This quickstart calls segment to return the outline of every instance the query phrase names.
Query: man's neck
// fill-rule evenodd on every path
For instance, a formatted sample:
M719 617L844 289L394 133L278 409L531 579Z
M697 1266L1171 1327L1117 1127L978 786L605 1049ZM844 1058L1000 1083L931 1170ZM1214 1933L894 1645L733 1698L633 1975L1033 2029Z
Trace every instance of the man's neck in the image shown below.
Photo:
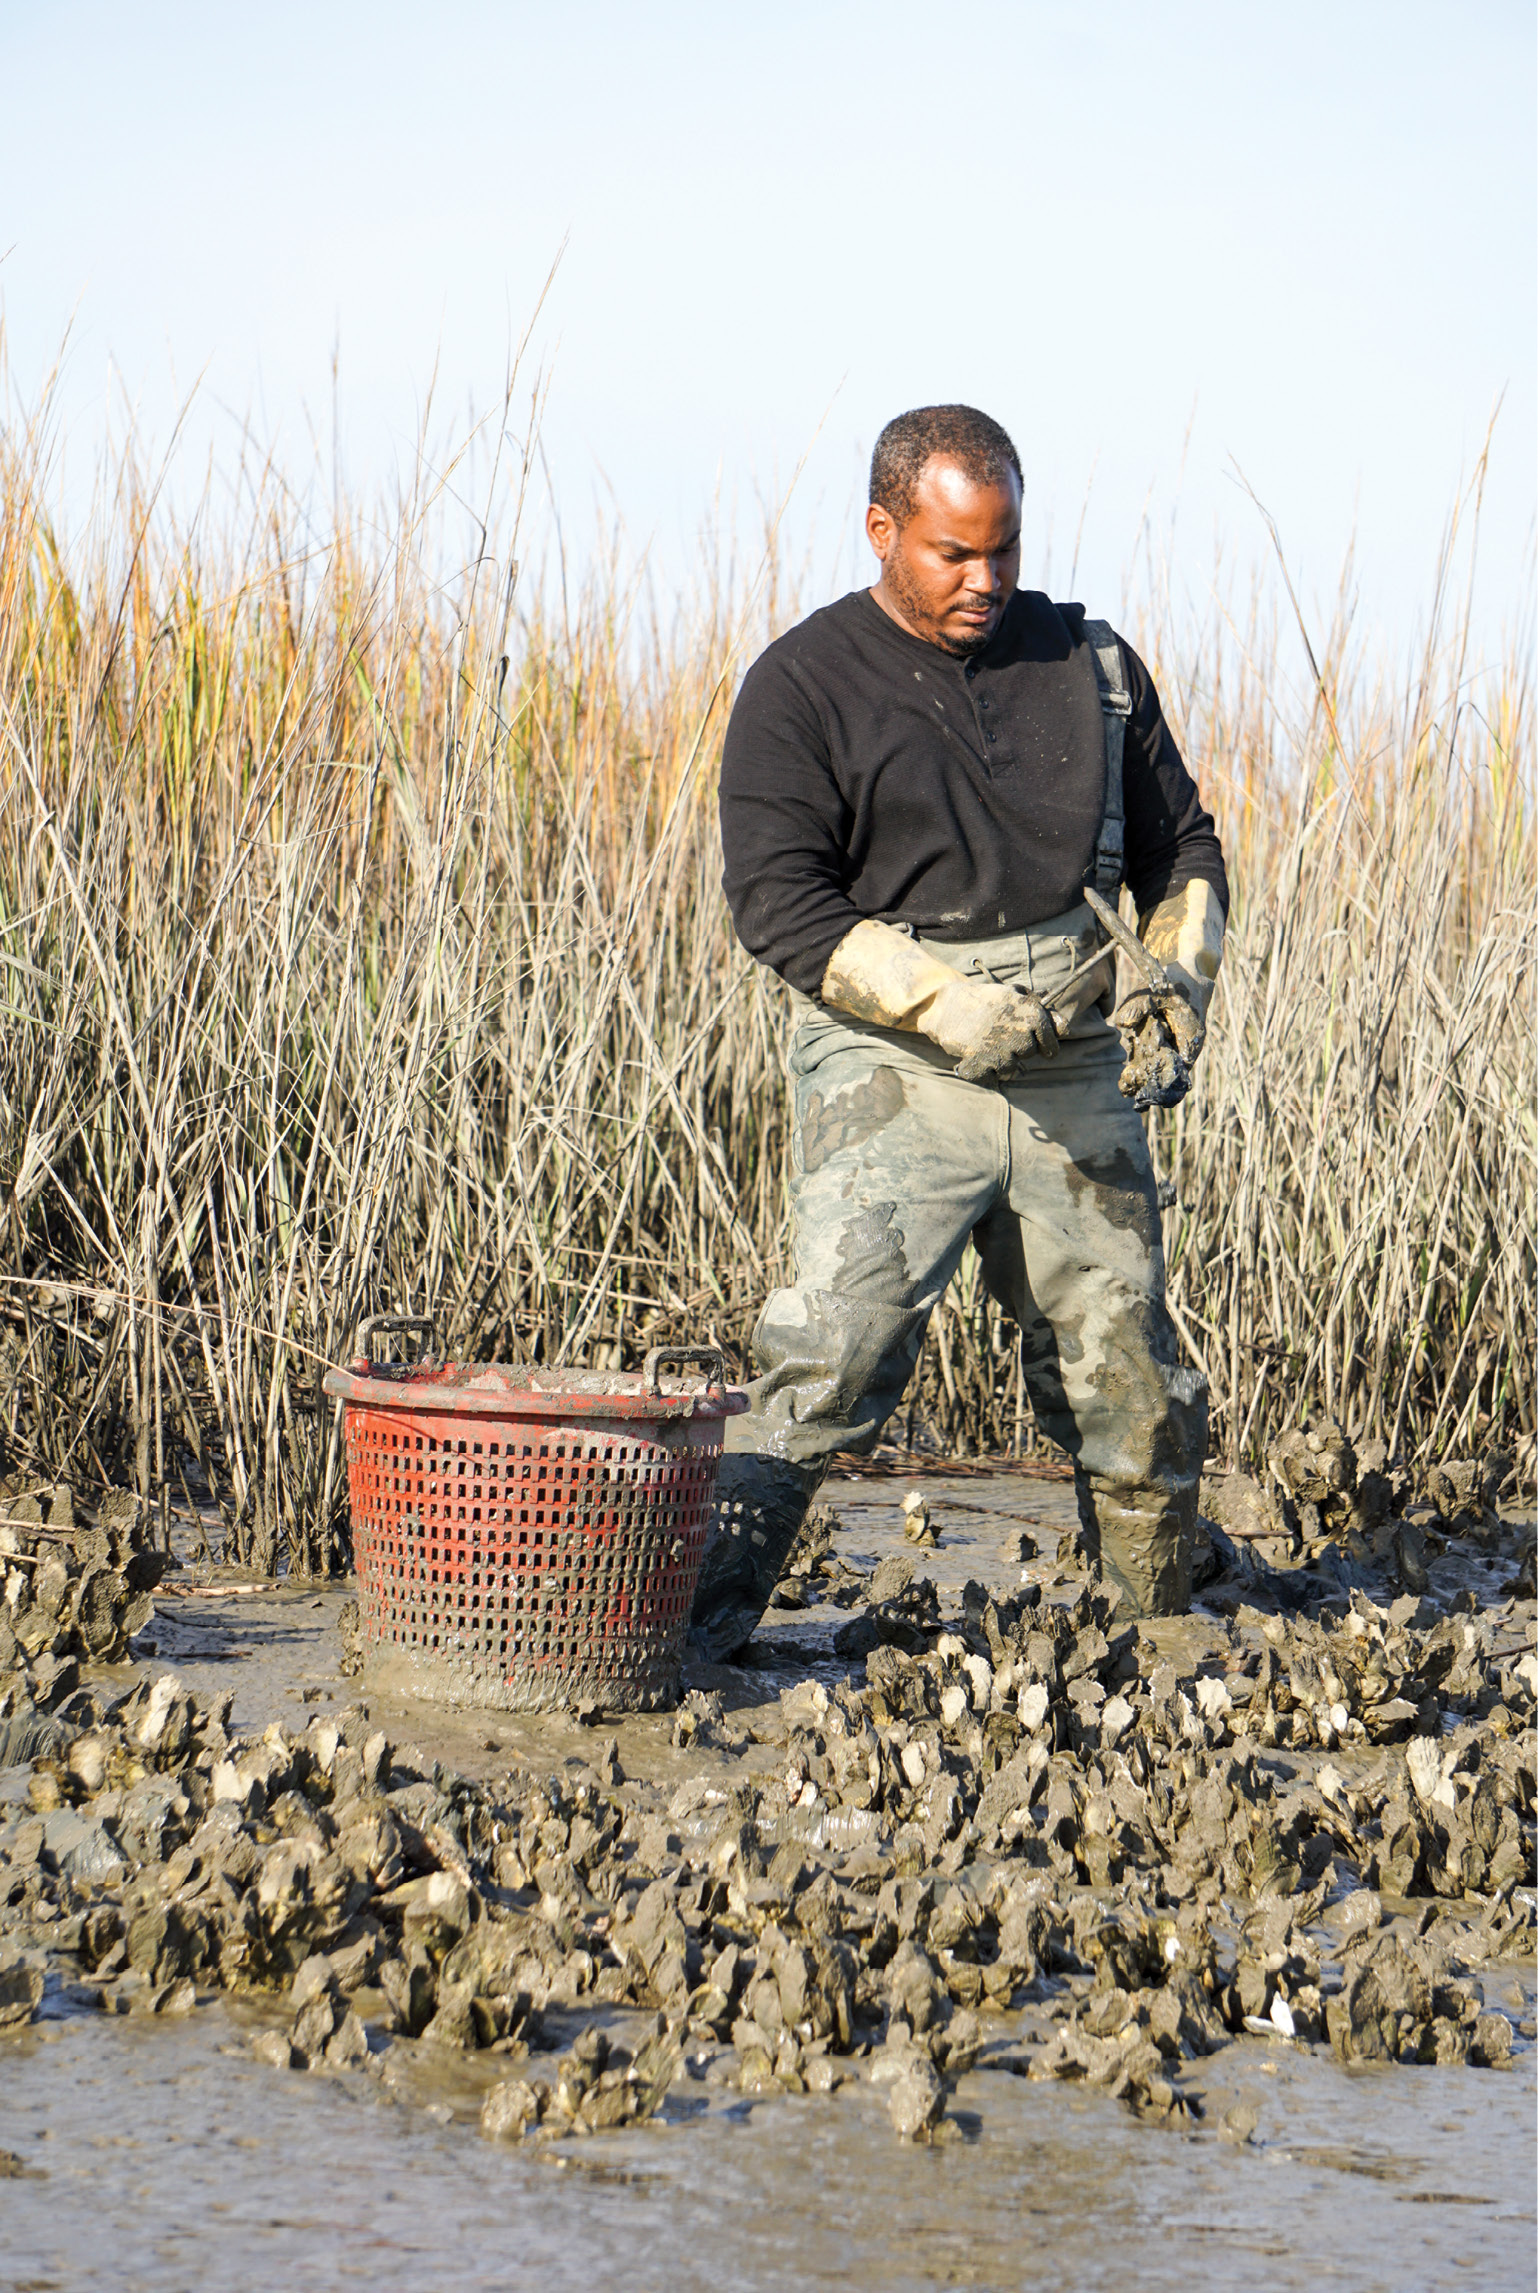
M934 642L917 629L902 612L886 589L883 581L880 579L869 588L869 594L885 615L911 635L925 642Z

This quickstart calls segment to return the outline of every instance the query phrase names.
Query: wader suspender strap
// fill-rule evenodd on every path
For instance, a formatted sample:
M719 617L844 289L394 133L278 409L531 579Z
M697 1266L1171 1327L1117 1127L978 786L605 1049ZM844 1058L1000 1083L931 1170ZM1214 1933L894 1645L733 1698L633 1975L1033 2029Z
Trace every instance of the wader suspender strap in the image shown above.
M1131 715L1132 701L1123 666L1120 647L1108 622L1086 618L1083 627L1092 657L1104 720L1106 763L1104 809L1095 852L1092 882L1101 895L1114 903L1123 878L1125 827L1123 792L1123 760L1126 719Z

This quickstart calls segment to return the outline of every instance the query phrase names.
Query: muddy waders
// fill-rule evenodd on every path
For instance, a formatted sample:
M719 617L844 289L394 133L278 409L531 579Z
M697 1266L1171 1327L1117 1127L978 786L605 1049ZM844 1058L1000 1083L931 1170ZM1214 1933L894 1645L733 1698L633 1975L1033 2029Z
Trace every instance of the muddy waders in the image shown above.
M1015 1083L962 1082L951 1057L921 1037L844 1018L799 997L801 1020L792 1041L794 1286L770 1294L754 1332L750 1412L729 1425L718 1509L720 1533L707 1556L694 1611L696 1644L719 1659L742 1645L763 1613L831 1456L868 1453L902 1397L917 1361L927 1323L972 1239L991 1295L1020 1326L1024 1379L1039 1425L1072 1456L1086 1556L1120 1592L1124 1615L1168 1614L1188 1606L1197 1491L1207 1432L1205 1381L1180 1361L1166 1305L1158 1203L1142 1122L1118 1088L1123 1047L1098 1005L1080 1014L1051 1060L1031 1059ZM1019 978L1042 996L1094 949L1094 922L1083 906L1026 933L932 950L961 971L978 959L996 981Z

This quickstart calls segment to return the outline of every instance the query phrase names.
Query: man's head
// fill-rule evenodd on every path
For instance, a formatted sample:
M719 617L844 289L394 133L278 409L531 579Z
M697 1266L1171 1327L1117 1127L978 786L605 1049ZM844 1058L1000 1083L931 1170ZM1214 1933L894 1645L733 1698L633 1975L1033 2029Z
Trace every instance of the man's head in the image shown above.
M1019 459L1007 432L979 410L961 405L940 405L913 410L885 425L872 457L867 533L883 569L875 591L879 603L914 634L958 657L982 651L992 636L1018 580L1022 483Z

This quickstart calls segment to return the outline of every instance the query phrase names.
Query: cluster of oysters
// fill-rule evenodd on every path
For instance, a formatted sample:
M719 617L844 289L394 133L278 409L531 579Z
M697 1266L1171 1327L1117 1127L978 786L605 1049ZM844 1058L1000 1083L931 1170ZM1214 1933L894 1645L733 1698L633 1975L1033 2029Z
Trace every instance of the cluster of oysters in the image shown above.
M60 2001L120 2014L181 2014L215 1991L239 1995L261 2058L291 2068L373 2077L409 2096L424 2064L450 2064L488 2137L542 2142L640 2122L691 2088L799 2094L875 2085L906 2140L954 2138L956 2081L973 2071L1090 2081L1155 2120L1202 2114L1202 2061L1245 2033L1359 2059L1500 2065L1530 2032L1483 2005L1481 1976L1532 1959L1534 1916L1534 1725L1538 1678L1531 1601L1349 1596L1310 1619L1233 1601L1175 1658L1088 1584L1050 1599L1036 1583L1003 1600L970 1583L952 1616L908 1553L882 1564L839 1642L864 1679L805 1678L741 1724L712 1692L692 1692L672 1722L673 1752L698 1757L683 1781L625 1775L614 1736L551 1776L511 1769L474 1781L387 1739L362 1706L249 1735L230 1732L231 1698L199 1699L170 1672L115 1682L80 1675L80 1658L117 1652L148 1592L131 1530L77 1532L50 1517L19 1530L3 1564L26 1575L0 1649L0 1722L27 1778L0 1821L0 2025L19 2026Z

